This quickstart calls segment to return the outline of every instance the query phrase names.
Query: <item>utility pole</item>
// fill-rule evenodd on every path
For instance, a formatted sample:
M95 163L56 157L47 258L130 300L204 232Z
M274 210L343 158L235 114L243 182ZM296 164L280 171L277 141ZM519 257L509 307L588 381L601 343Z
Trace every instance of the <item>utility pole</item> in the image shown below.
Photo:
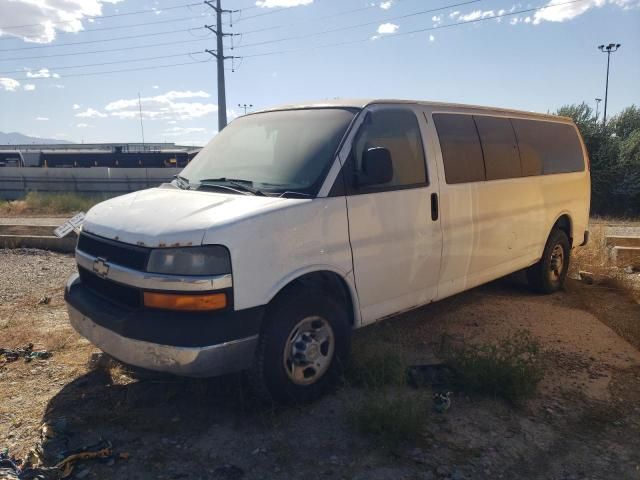
M205 25L206 28L213 32L216 36L216 51L207 49L206 52L217 58L217 80L218 102L218 131L221 131L227 124L226 98L225 83L224 61L228 59L233 59L237 57L224 55L224 45L223 40L225 36L232 36L235 34L229 33L223 33L222 26L222 13L228 13L230 14L235 12L235 10L223 10L221 6L221 0L215 0L215 7L213 0L208 0L204 2L216 11L216 25Z
M253 104L238 104L238 107L244 109L244 114L246 115L248 108L252 108L253 106Z
M599 105L602 100L601 98L595 98L596 106L596 110L595 114L596 124L597 124L599 113Z
M611 43L607 45L599 45L598 48L602 53L607 53L607 64L606 83L604 104L603 127L607 127L606 126L608 95L609 72L610 64L610 55L615 52L620 48L621 44Z

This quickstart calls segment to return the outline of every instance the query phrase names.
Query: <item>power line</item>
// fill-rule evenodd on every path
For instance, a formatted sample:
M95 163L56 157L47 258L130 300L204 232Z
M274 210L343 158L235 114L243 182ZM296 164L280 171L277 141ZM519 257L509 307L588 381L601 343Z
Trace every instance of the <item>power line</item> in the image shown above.
M282 28L299 25L300 23L317 22L315 21L341 16L372 9L373 8L378 8L378 6L374 4L375 5L369 5L365 7L356 8L356 9L347 10L331 14L300 21L296 23L292 23L284 24L268 27L245 31L241 32L241 35L246 35L260 32Z
M51 71L56 71L70 69L82 68L118 64L127 63L131 63L154 60L179 57L182 56L189 56L205 52L202 50L199 51L187 52L175 54L150 57L146 57L108 62L103 62L88 64L58 66L47 66L47 69ZM19 69L21 70L4 71L0 71L0 74L4 74L25 73L25 69Z
M67 75L61 78L83 77L88 76L103 75L117 73L140 71L152 70L197 64L210 63L210 59L207 60L195 61L162 65L143 67L124 69L104 71L84 73L80 73ZM15 79L21 81L44 80L48 78L40 77L32 78L25 77Z
M181 22L183 21L196 20L207 17L209 17L212 15L207 15L205 16L195 16L185 17L174 19L170 19L153 22L146 22L134 24L120 25L82 30L77 32L60 32L63 33L75 34L84 33L89 33L94 32L121 29L145 26L169 23ZM10 40L14 41L19 39L19 37L7 37L3 38L0 38L0 41L5 41Z
M244 48L282 42L292 40L296 40L308 38L315 36L363 27L378 24L389 21L398 20L430 13L480 2L481 0L466 0L468 1L458 3L407 14L367 22L354 25L345 26L327 30L283 38L251 43L239 46L236 48Z
M430 27L397 33L391 35L378 37L381 39L389 39L398 37L408 35L458 26L492 20L505 17L534 12L550 8L553 8L569 4L578 3L587 0L569 0L569 1L538 7L509 12L488 17L458 22L449 24ZM252 54L242 55L242 59L299 52L332 47L353 45L371 41L371 38L338 42L312 47L306 47L283 50Z
M126 16L150 13L155 13L182 8L188 8L193 6L204 5L204 2L197 2L195 3L183 4L165 8L155 9L150 9L128 12L107 15L89 16L84 17L81 19L77 19L65 21L50 22L51 25L56 25L74 23L80 20L102 19ZM24 28L42 26L41 22L36 24L14 25L0 25L0 29L7 29Z
M19 50L28 50L59 47L80 45L100 43L113 41L134 39L155 36L166 35L176 33L183 33L203 28L205 27L196 27L192 28L165 32L157 32L142 34L124 36L98 40L93 40L77 42L70 42L51 45L44 45L6 49L0 49L0 52L11 52Z
M138 45L108 49L96 50L83 52L63 53L47 55L37 56L19 57L0 59L0 62L7 61L30 60L38 60L59 57L105 53L125 51L148 48L166 46L171 46L181 44L199 42L203 40L201 37L196 39L182 40L176 41L155 43L143 45Z

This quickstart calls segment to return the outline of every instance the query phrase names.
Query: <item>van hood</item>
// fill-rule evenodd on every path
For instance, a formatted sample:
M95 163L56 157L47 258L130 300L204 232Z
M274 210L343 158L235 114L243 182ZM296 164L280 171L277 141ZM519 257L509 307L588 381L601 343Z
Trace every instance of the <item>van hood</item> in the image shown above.
M82 230L103 237L126 243L150 247L161 247L201 245L206 232L211 229L239 221L264 212L277 209L306 200L201 191L189 191L167 186L136 192L111 199L94 206L87 214Z

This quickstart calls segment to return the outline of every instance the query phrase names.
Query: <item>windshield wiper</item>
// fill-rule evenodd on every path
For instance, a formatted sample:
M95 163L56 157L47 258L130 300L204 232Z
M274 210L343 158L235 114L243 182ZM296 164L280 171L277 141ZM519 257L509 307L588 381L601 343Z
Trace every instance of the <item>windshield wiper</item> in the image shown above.
M173 178L177 180L176 185L180 188L184 190L189 190L190 188L190 183L188 179L182 176L178 175L174 175L174 177Z
M249 180L228 178L224 177L217 178L203 179L199 181L199 186L208 186L226 188L230 188L225 185L220 184L228 184L233 186L237 189L243 191L249 192L257 196L266 196L266 194L260 190L252 186L253 182Z

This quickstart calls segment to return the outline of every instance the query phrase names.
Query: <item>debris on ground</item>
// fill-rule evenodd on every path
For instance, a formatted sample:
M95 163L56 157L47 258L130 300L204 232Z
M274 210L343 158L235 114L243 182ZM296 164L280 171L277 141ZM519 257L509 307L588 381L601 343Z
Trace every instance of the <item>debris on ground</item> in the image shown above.
M33 343L26 344L27 345L13 349L7 348L0 348L0 356L4 362L2 363L10 363L16 361L20 358L24 358L25 364L35 359L42 360L49 359L52 355L52 353L46 350L33 350Z
M37 305L47 305L50 303L51 299L52 298L46 295L44 296L43 296L38 300Z
M439 413L443 413L449 410L451 406L451 396L452 392L448 391L446 392L437 392L433 394L433 407L435 411Z
M83 461L96 459L109 462L119 459L125 460L129 458L129 453L115 453L110 442L106 441L102 441L96 444L84 447L65 453L63 460L54 465L49 467L20 460L10 457L6 449L0 453L0 480L63 480L69 478L72 474L77 463Z

